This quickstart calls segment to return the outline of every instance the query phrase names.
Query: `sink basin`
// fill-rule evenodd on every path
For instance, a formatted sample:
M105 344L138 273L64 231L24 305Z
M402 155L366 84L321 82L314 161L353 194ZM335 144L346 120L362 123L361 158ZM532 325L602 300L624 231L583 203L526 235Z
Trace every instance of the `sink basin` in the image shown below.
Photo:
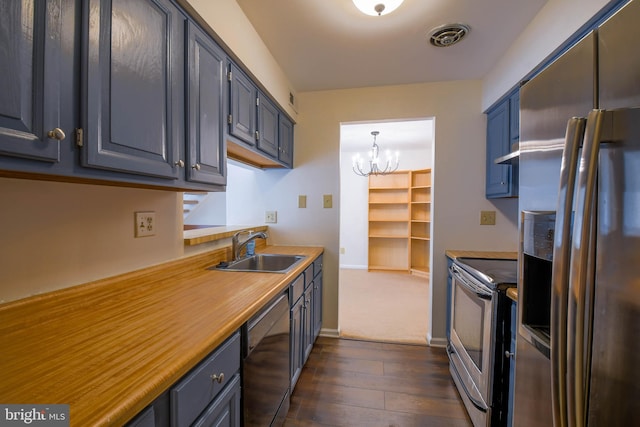
M252 256L243 258L229 263L222 263L216 266L209 268L222 271L249 272L262 272L285 273L292 269L298 262L305 258L305 256L297 255L271 254L257 254Z

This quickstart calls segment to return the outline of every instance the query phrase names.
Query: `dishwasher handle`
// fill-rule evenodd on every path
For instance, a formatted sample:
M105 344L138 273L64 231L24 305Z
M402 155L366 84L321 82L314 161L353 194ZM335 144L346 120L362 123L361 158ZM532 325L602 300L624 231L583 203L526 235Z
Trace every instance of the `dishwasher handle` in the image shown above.
M247 322L247 327L245 357L247 357L260 342L284 316L285 316L288 324L289 310L289 303L288 294L286 291L270 303L256 315Z

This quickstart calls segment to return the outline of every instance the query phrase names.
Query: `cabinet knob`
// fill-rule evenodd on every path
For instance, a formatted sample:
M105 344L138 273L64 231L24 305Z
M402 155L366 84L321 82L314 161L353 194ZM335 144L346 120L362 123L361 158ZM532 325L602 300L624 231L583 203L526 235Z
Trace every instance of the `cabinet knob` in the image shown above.
M513 353L507 350L506 352L505 350L505 357L508 358L513 358L515 357L515 353Z
M174 165L182 168L183 166L184 168L184 162L183 160L179 160L175 162Z
M201 168L200 164L197 163L193 165L192 168L193 169L198 170L202 169Z
M216 382L221 383L224 381L224 373L215 374L215 373L210 376L211 380Z
M49 138L54 139L61 141L65 139L67 137L66 136L65 132L61 129L56 127L48 132L47 135Z

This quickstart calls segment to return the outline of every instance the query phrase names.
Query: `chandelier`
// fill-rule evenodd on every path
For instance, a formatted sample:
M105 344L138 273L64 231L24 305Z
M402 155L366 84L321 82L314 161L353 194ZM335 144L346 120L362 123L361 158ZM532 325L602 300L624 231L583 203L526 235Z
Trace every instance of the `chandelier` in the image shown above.
M352 0L355 5L361 12L371 16L379 16L384 15L390 13L396 9L401 5L404 0Z
M372 147L369 153L368 166L365 170L365 160L358 154L353 157L353 164L352 168L355 174L360 176L367 177L370 175L384 175L389 174L397 170L399 165L399 153L395 152L395 157L388 149L385 153L384 157L379 157L379 147L376 142L376 138L380 131L372 131L371 134L374 138Z

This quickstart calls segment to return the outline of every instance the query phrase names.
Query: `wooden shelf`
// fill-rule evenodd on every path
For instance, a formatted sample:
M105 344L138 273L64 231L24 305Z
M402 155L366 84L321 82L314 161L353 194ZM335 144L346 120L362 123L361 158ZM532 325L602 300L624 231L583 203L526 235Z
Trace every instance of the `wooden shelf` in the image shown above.
M369 270L403 271L426 277L429 275L431 204L431 169L413 171L404 171L386 175L369 176L369 259L368 266Z
M411 178L410 199L410 234L409 253L410 273L424 277L429 277L430 264L430 248L431 240L430 236L431 214L431 169L412 171Z
M408 259L410 227L409 228L410 212L410 171L404 171L386 175L369 176L369 253L368 262L369 270L409 270Z

